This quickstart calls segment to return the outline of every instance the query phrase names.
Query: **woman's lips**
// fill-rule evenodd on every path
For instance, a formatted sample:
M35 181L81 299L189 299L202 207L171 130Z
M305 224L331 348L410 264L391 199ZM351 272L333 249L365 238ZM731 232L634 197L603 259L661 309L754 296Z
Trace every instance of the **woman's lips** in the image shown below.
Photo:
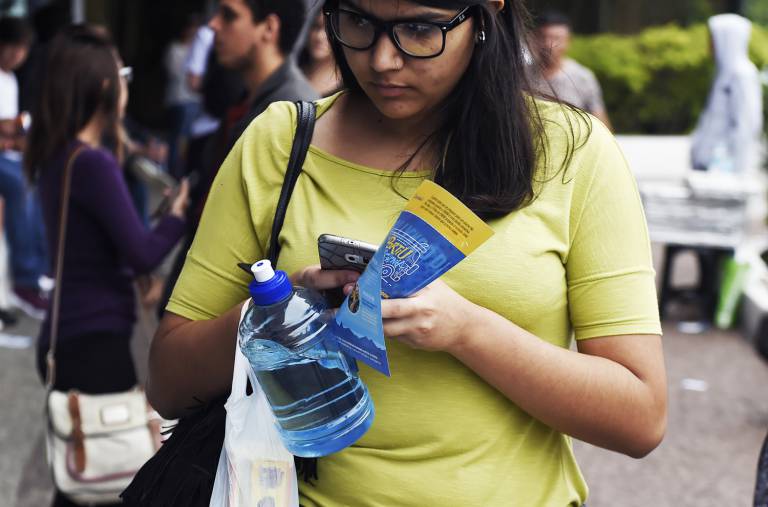
M408 91L410 87L406 86L386 83L379 83L373 82L373 86L377 93L384 97L398 97L402 95Z

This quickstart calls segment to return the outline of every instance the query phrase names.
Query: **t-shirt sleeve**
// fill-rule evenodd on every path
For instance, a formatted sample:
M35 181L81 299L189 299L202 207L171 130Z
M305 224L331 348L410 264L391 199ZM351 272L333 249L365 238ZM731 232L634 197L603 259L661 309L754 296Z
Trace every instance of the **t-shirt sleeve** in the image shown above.
M612 135L598 122L594 122L593 131L582 158L574 182L575 187L571 212L570 245L566 263L570 316L577 340L608 336L634 334L661 334L653 266L648 231L637 187L626 161Z
M219 170L210 190L197 232L167 307L168 311L193 320L205 320L217 317L248 297L248 285L252 278L236 265L240 263L253 263L265 257L275 208L284 177L286 164L289 156L296 110L290 102L276 102L252 122L230 152Z
M230 152L213 183L194 241L187 255L185 263L167 307L168 311L193 320L205 320L217 317L248 297L247 285L249 280L246 273L237 267L238 262L253 262L261 256L256 238L258 232L254 229L249 212L248 198L242 179L242 138Z

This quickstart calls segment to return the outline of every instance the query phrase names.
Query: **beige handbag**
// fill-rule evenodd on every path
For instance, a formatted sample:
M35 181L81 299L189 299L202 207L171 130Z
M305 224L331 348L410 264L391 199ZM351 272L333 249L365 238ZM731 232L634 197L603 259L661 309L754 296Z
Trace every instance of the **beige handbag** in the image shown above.
M71 182L72 165L81 149L75 149L64 170L54 290L51 309L50 347L47 356L47 400L46 404L47 428L47 458L56 488L74 502L83 505L94 505L120 502L119 495L128 485L139 468L153 455L160 445L161 418L147 403L144 392L138 388L125 392L94 395L83 394L73 390L66 392L54 390L55 376L55 351L57 342L64 249Z

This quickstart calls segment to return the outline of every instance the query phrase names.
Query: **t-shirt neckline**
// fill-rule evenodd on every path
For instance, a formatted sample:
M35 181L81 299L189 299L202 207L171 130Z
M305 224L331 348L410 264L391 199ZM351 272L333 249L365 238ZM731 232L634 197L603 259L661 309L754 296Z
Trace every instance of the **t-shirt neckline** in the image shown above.
M332 154L310 143L308 150L312 153L330 162L361 172L374 175L386 177L417 178L424 178L429 176L433 173L429 169L399 173L395 171L380 169L355 163ZM340 96L348 91L342 90L330 96L320 100L317 104L317 118L319 119L325 112L329 110Z

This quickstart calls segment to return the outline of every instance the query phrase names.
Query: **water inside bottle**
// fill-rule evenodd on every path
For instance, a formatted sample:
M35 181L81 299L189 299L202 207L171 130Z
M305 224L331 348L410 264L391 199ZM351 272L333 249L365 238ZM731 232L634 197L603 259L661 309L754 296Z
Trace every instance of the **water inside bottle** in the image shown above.
M369 428L373 418L373 406L364 384L357 376L355 362L340 352L333 339L322 335L329 318L322 301L311 294L297 287L297 292L289 301L268 307L251 306L241 326L240 348L251 364L275 415L286 447L294 454L306 457L323 456L342 449L355 442Z
M363 399L364 393L361 381L357 377L352 377L341 367L331 365L334 361L327 359L323 360L324 365L314 359L297 357L278 344L265 340L252 340L243 351L246 357L259 356L262 363L268 355L274 357L277 362L269 368L256 371L256 375L268 399L279 424L284 430L293 431L309 430L330 422L352 410ZM340 363L345 360L336 352L336 362Z

